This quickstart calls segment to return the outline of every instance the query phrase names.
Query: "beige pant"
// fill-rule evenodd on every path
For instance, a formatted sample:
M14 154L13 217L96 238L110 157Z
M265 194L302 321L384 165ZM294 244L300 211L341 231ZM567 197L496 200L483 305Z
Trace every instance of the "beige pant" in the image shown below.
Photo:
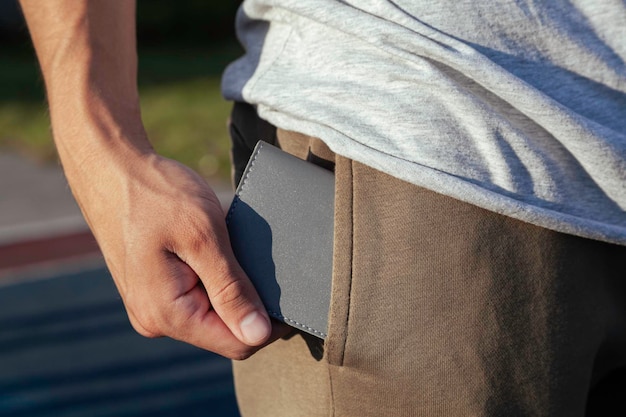
M329 336L324 344L300 333L278 341L245 361L233 364L237 394L242 416L356 416L578 416L625 415L626 373L626 248L554 232L487 211L405 182L348 159L333 155L320 141L290 132L278 131L279 144L288 152L318 162L334 159L336 179L335 244ZM611 404L622 411L607 413Z

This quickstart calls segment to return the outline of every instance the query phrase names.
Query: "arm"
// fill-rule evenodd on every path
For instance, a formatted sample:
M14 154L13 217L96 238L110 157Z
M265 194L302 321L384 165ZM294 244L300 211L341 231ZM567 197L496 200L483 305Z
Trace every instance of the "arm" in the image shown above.
M47 91L54 138L69 183L81 209L101 248L135 330L147 337L169 336L232 358L246 358L261 346L277 338L282 329L276 325L273 331L268 317L253 287L237 263L231 250L221 207L215 195L205 182L190 169L156 154L149 143L141 121L136 77L135 6L131 0L63 0L49 1L21 0L22 5L44 76Z

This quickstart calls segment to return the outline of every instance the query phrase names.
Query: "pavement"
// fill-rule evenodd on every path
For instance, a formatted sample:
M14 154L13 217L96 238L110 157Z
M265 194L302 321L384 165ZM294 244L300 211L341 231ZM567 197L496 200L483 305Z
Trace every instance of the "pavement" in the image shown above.
M97 253L97 246L92 238L68 187L60 166L43 166L14 154L1 153L0 158L0 278L15 274L19 270L23 273L25 268L32 268L46 262L71 257Z
M238 417L229 360L168 338L146 339L136 334L128 322L123 305L92 236L85 223L58 166L42 166L14 154L2 153L0 157L0 416L215 416ZM217 186L218 195L226 206L232 195L227 186Z

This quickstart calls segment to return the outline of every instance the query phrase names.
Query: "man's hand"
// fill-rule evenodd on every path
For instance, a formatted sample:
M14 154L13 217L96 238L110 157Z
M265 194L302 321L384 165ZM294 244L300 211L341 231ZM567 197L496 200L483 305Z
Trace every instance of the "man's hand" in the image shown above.
M75 188L83 209L106 257L107 263L124 301L132 325L140 334L150 337L166 335L224 355L231 358L244 359L269 340L272 327L268 317L253 287L236 261L231 249L221 206L214 193L199 176L185 166L152 153L148 153L119 168L109 165L102 169L95 160L90 165L92 181L88 188L78 183Z
M243 359L286 332L286 327L271 323L253 287L235 259L231 249L220 204L207 184L191 170L175 162L156 155L147 139L141 120L136 78L137 64L136 56L134 2L130 0L61 0L49 1L21 0L46 83L54 137L68 182L100 246L126 307L132 325L141 334L151 337L166 335L235 359Z

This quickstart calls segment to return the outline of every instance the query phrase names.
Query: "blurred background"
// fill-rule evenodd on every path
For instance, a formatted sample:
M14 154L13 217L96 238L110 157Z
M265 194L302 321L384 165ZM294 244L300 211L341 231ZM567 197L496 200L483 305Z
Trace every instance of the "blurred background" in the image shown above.
M0 416L237 416L230 365L227 360L169 339L147 340L135 334L129 324L121 302L96 245L75 204L60 169L51 137L42 81L31 43L16 0L0 0ZM226 207L232 195L229 183L229 142L225 123L231 106L219 94L220 75L227 64L241 54L233 33L234 17L239 2L138 0L139 83L144 123L153 144L161 154L182 161L208 180Z

